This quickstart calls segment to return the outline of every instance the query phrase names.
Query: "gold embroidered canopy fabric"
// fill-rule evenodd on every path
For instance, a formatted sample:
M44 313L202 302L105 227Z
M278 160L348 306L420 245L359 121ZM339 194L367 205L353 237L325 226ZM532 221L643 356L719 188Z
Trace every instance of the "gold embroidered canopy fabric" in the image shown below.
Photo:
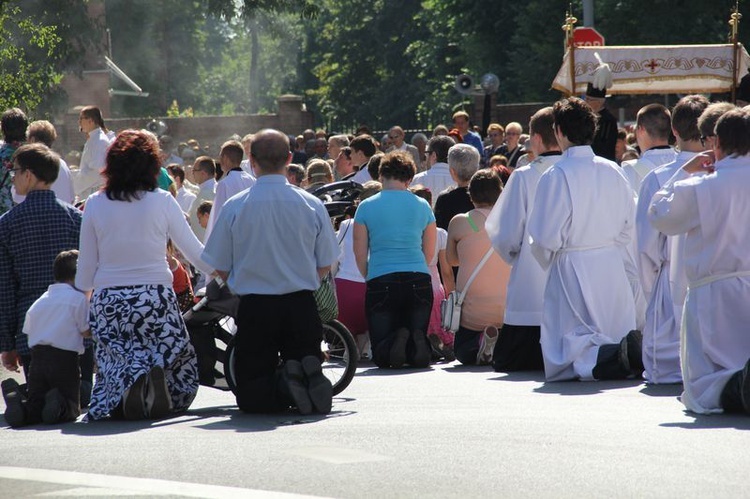
M551 87L567 94L583 94L598 64L593 53L598 52L603 61L610 65L614 84L607 90L609 94L711 93L730 92L732 87L734 63L733 45L651 46L584 47L575 49L574 59L575 79L575 90L571 89L570 49L565 53L563 63ZM747 74L750 64L750 57L743 46L739 44L737 81Z

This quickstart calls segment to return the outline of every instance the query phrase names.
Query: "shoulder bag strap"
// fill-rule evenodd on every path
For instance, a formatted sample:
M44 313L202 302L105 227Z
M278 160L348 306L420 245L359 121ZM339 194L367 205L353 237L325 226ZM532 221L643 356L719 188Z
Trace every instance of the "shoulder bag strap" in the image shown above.
M481 269L485 264L488 260L494 251L491 245L488 250L476 267L470 276L466 283L463 290L459 293L458 298L457 304L460 306L463 302L466 294L469 288L473 281L476 277Z

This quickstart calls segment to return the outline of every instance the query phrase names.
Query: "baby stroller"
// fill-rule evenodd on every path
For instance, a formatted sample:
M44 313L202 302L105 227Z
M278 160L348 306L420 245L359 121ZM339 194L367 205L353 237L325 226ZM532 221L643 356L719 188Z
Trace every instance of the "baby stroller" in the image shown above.
M234 320L239 302L239 297L231 293L227 287L213 280L206 286L205 294L197 304L183 314L191 341L195 348L198 360L199 380L201 385L234 392L236 386L234 370L234 335L236 331ZM325 375L332 383L334 396L340 393L351 383L356 371L358 357L355 341L349 330L340 322L333 320L323 324L321 348L323 356L322 368Z
M336 229L340 221L347 215L354 216L354 211L356 207L356 201L360 195L363 189L362 185L348 180L330 183L313 189L310 193L322 200Z

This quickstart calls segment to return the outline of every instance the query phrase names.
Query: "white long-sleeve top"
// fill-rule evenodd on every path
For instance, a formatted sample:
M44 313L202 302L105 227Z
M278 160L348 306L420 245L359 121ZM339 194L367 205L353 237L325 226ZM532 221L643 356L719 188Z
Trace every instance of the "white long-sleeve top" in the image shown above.
M215 194L212 207L206 229L203 242L207 242L210 235L224 205L229 198L241 192L254 186L256 182L254 178L244 171L230 170L216 185Z
M111 137L100 128L96 128L90 132L81 155L78 173L76 180L76 195L83 196L92 190L97 188L104 183L104 178L100 175L101 169L106 165L106 156L108 148L113 141L113 137Z
M750 309L747 305L750 297L750 253L746 250L750 244L750 232L746 230L750 209L750 156L724 157L715 163L715 172L707 175L694 175L681 180L683 172L678 171L654 196L648 212L648 219L656 230L671 236L684 233L683 258L686 276L690 283L682 319L681 354L684 389L681 400L688 410L698 413L722 412L721 393L729 378L744 367L750 354L750 336L746 332L750 316Z
M540 326L542 318L544 291L547 279L547 273L539 264L531 253L527 224L534 202L537 185L541 176L562 157L558 154L540 156L528 165L515 169L499 198L488 217L485 226L493 246L500 256L512 267L509 281L504 320L507 325Z
M173 278L166 257L167 238L171 239L189 261L203 272L210 274L213 270L200 259L204 247L191 230L177 202L171 194L161 189L149 192L141 192L140 199L129 201L116 201L108 199L104 191L93 193L87 200L82 221L76 287L83 290L96 289L119 286L154 285L171 286Z
M573 146L564 151L560 160L543 174L538 183L533 207L527 223L532 254L549 275L545 288L540 338L547 381L571 379L593 380L593 369L596 365L599 346L619 342L635 325L635 304L623 257L626 245L630 244L634 230L635 206L631 188L616 163L594 155L590 146Z

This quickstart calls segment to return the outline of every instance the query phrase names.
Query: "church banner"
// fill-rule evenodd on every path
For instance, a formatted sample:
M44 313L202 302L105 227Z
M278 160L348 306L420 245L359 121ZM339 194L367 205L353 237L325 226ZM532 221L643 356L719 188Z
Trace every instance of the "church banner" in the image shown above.
M614 85L606 91L611 94L719 93L731 91L734 66L734 46L730 44L716 45L579 47L575 49L574 58L575 89L572 88L570 58L570 49L565 53L563 63L551 87L567 94L583 95L598 63L593 53L598 52L603 62L610 64ZM750 55L740 43L738 53L738 64L737 81L745 75L750 67Z

